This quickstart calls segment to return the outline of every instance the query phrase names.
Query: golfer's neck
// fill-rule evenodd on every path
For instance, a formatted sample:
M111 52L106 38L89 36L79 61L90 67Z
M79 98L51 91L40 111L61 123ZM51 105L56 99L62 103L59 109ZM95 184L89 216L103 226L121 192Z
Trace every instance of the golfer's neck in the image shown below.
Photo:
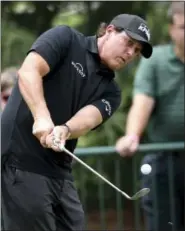
M102 53L103 49L103 46L106 39L105 36L103 36L99 38L98 37L97 42L98 51L101 61L101 63L106 66L107 66L106 62L105 62L102 54L103 52Z
M106 40L105 36L101 36L103 37L99 37L97 40L97 43L98 51L100 58L101 58L103 46L105 42L105 38Z

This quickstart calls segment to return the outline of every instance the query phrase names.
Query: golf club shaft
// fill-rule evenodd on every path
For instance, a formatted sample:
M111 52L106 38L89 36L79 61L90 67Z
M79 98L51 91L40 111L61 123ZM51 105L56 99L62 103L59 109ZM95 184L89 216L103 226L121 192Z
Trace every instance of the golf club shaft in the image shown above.
M60 151L63 151L70 155L72 157L78 162L82 164L82 165L88 169L100 178L105 182L108 184L123 195L128 199L130 199L130 196L128 195L113 184L105 178L92 168L88 165L85 163L75 155L68 150L63 146L59 148L62 150Z

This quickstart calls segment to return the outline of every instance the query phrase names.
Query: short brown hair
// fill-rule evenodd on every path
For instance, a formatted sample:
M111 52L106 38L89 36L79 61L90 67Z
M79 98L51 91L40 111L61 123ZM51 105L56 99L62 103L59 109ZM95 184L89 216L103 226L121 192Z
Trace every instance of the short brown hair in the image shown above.
M173 24L173 16L176 14L184 14L184 9L185 5L184 1L173 1L170 5L170 7L169 7L167 15L169 23L172 24Z
M105 34L107 26L108 26L108 24L104 22L100 23L100 24L97 31L96 35L98 38L103 36ZM118 33L119 32L123 31L123 28L115 27L115 29Z
M96 34L98 38L103 36L105 34L107 26L107 23L103 22L101 22L99 26Z

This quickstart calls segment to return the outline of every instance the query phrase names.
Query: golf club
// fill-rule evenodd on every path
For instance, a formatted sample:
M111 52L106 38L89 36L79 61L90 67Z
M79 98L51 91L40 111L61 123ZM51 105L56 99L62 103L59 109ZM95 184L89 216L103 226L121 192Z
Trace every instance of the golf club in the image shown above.
M126 198L130 200L136 200L146 195L150 192L150 189L148 188L144 188L137 192L132 196L130 196L121 190L105 178L102 175L95 171L95 170L85 163L75 155L65 148L64 145L59 145L60 150L63 151L69 155L73 158L78 162L88 169L100 178L105 182L108 184L123 195Z

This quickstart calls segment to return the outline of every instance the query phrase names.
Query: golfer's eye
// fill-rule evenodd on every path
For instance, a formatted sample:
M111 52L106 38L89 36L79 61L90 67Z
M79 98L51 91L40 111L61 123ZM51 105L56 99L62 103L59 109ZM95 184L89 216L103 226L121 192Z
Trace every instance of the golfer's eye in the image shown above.
M131 47L135 44L134 43L130 38L127 43L128 46Z
M138 54L140 54L141 50L141 48L137 47L135 49L135 53Z
M138 43L130 39L129 39L127 43L127 46L131 48L135 48L134 49L135 54L139 54L141 52L141 48L142 47L138 46Z

